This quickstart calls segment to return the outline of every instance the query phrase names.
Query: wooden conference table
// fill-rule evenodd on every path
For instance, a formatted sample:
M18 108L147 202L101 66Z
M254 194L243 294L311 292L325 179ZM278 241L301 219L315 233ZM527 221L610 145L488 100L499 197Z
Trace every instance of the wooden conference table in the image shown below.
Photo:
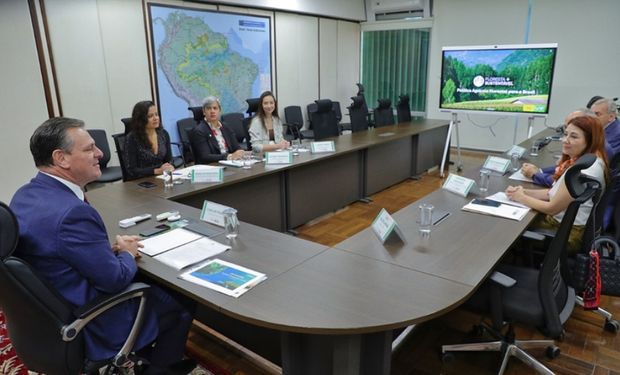
M418 237L416 223L418 201L393 215L405 234L405 242L382 246L368 228L334 247L330 248L248 223L241 222L239 237L229 242L232 249L222 254L220 258L267 274L269 278L239 298L233 298L177 278L178 272L147 256L143 256L138 262L142 273L192 298L214 314L221 314L245 327L254 327L279 333L281 347L280 358L284 374L390 374L392 330L423 322L448 312L463 303L490 272L505 252L535 216L531 212L522 222L517 222L461 212L460 208L469 200L441 190L422 199L452 214L433 229L430 241L422 243ZM144 191L132 182L111 185L89 192L89 200L101 213L110 235L137 233L142 229L154 226L153 219L126 230L118 228L118 220L143 213L156 214L171 210L179 210L183 217L198 218L199 210L184 203L191 199L193 191L203 194L198 185L180 185L180 192L172 194L159 188ZM329 163L332 158L349 158L349 154L365 157L392 146L390 140L357 146L372 135L337 139L337 151L343 143L351 146L343 155L330 158L322 155L317 158ZM278 176L286 195L287 179L297 172L294 167L271 170L265 167L264 174L256 178L270 178L283 172L289 176ZM320 175L320 162L311 155L300 157L300 168L315 168ZM498 176L491 179L490 192L505 189L507 178ZM251 176L243 176L247 171L240 171L236 183L225 184L227 189L252 181ZM362 192L372 184L370 175L362 179ZM221 233L213 239L225 243L229 241ZM402 125L380 130L398 132ZM393 141L404 145L403 137L394 137ZM211 191L206 187L205 196Z

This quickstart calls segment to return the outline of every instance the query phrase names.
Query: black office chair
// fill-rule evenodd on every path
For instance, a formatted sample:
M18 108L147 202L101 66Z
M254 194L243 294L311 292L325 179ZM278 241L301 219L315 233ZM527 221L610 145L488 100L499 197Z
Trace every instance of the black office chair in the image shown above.
M12 255L18 244L19 233L17 220L8 206L0 202L0 295L0 304L6 317L6 325L12 345L21 361L32 371L50 374L99 374L99 369L107 366L105 374L110 374L117 368L137 359L130 354L137 338L144 318L146 295L149 286L142 283L134 283L120 293L99 298L84 306L74 308L39 276L28 263ZM140 298L140 303L136 318L130 333L120 351L115 357L105 361L89 361L85 356L85 346L82 330L93 319L118 304L134 298Z
M596 180L581 174L581 170L588 168L596 159L594 155L588 154L581 157L566 173L565 179L570 195L574 199L568 206L556 236L552 240L539 270L500 263L496 270L467 303L468 307L491 312L492 326L484 324L478 327L486 331L499 340L494 342L441 346L444 360L448 361L452 359L451 351L501 351L503 358L499 374L504 374L510 356L515 356L539 372L545 374L554 374L548 368L524 351L525 348L547 347L547 357L554 358L559 355L559 348L555 346L553 340L543 340L523 341L515 339L513 322L519 322L536 327L548 337L559 340L563 335L563 325L572 312L575 302L575 292L567 283L562 272L566 258L566 246L571 229L580 205L593 197L600 188L600 184ZM508 326L505 335L500 332L506 321Z
M337 123L339 127L341 133L345 130L351 130L351 124L349 123L342 123L342 115L341 106L339 101L332 101L332 109L336 115Z
M177 127L179 138L182 148L183 157L186 164L193 162L194 158L189 137L189 132L196 127L197 123L193 117L189 117L177 121Z
M251 146L249 133L244 123L245 119L243 113L227 113L229 114L222 115L221 119L223 124L229 129L233 131L238 142L240 147L245 150L251 150Z
M248 117L251 117L258 112L258 107L260 104L260 98L249 98L245 100L248 105L246 112L248 115Z
M359 96L356 96L351 98L353 102L348 108L351 122L351 131L356 132L360 131L367 130L369 126L368 119L368 115L367 111L364 107L363 97Z
M314 139L313 120L313 116L315 112L316 114L317 109L317 105L316 102L312 102L314 103L309 103L306 107L307 112L308 124L307 129L301 131L304 138L313 139Z
M411 117L411 113L409 101L409 95L401 95L398 102L396 107L397 111L397 115L398 123L403 123L410 122L412 118Z
M125 133L119 133L117 134L113 134L112 137L114 141L115 146L117 155L122 173L122 179L124 182L129 180L129 176L127 171L125 162L124 158L124 154L126 135Z
M127 117L125 118L121 118L121 122L123 123L124 127L124 132L126 136L132 129L132 119L131 117Z
M287 128L287 133L293 136L293 139L303 139L304 137L302 133L302 130L304 122L302 112L300 106L288 106L284 108L284 115Z
M328 99L315 100L317 107L317 111L312 113L313 130L314 134L314 139L318 140L339 135L340 133L337 122L336 115L332 108L332 101Z
M95 181L103 183L118 181L122 179L122 174L121 167L117 166L113 166L107 167L111 157L111 153L105 130L99 129L87 129L88 132L94 140L97 147L102 151L103 155L99 162L101 172L101 176Z
M363 110L365 111L367 118L368 126L373 127L374 127L374 123L372 118L372 114L369 109L366 101L364 92L365 92L364 86L360 83L356 83L358 90L356 96L357 96L361 97Z
M193 118L197 124L204 119L204 113L202 107L203 106L196 106L192 107L188 107L188 109L192 114Z
M378 99L378 107L374 111L374 117L375 127L379 127L391 125L395 123L393 111L391 104L391 99Z

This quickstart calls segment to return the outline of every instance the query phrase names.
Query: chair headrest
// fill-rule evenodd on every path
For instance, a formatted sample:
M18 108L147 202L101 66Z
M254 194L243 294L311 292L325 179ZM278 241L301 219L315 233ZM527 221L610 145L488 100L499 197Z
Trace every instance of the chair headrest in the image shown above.
M582 174L581 171L590 167L596 160L596 156L592 154L585 154L578 159L566 172L565 181L567 188L571 196L575 199L579 198L584 199L583 196L587 194L585 199L589 199L596 191L601 189L600 183L592 177Z
M331 111L332 109L332 101L329 99L321 99L319 100L315 100L315 102L317 106L317 112L322 112L320 113Z
M17 219L9 207L4 203L0 201L0 259L4 260L11 255L17 246L19 235L19 229Z
M390 107L391 105L391 100L389 99L378 99L378 105L379 103L378 109L386 109Z
M188 107L188 110L192 112L194 120L197 122L201 122L204 117L204 114L201 106L197 106L193 107Z
M409 102L409 96L407 95L400 95L399 97L399 101L398 103L399 105L404 104Z
M247 105L248 103L248 108L246 112L246 113L250 114L255 113L258 111L258 107L260 103L260 98L248 98L250 99L246 99Z
M357 87L358 87L358 91L356 95L359 96L363 95L364 93L364 88L363 84L359 83L356 83Z

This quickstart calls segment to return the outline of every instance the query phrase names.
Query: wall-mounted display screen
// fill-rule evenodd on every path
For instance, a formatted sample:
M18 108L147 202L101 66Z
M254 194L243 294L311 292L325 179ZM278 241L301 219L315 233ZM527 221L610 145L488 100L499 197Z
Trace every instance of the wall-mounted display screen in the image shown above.
M452 111L484 111L489 112L534 114L543 115L548 114L557 48L557 44L532 44L526 45L465 46L455 47L443 47L442 52L442 65L440 99L440 109Z

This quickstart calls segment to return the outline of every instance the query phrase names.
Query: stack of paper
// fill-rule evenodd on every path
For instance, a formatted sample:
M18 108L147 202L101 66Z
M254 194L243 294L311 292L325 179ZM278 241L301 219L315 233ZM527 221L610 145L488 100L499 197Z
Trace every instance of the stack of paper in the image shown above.
M267 278L266 275L235 264L218 259L214 259L202 265L196 267L180 275L179 278L201 285L233 297L238 297Z
M163 234L140 241L144 246L138 250L143 253L150 256L154 256L198 239L202 237L201 235L181 228L171 230Z
M242 160L221 160L217 162L223 165L234 167L239 167L239 168L244 166L244 161ZM256 159L252 159L247 161L249 165L251 165L262 162L262 160Z
M230 247L217 242L205 237L199 239L173 249L156 256L153 258L178 270L198 263L208 258L212 257L230 249Z
M514 205L506 204L503 203L496 207L485 205L477 204L473 201L469 203L462 208L465 212L466 211L485 214L519 221L523 219L530 209L526 207L518 207Z

